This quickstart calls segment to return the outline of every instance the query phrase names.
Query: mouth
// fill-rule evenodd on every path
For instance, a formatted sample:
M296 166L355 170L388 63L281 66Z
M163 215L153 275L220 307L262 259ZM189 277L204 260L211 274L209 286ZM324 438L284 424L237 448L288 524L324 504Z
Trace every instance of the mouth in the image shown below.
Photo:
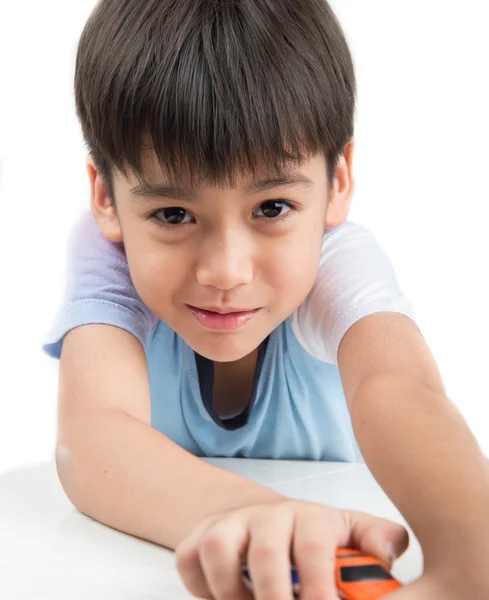
M256 315L260 309L245 309L231 308L223 309L218 307L208 308L203 308L187 305L190 311L199 322L205 327L211 329L224 331L237 329L241 327L251 320Z

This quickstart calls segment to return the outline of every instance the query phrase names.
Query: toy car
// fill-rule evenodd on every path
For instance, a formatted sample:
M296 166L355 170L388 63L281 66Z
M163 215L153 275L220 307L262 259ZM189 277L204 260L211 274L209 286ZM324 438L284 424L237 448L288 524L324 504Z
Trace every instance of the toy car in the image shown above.
M380 560L354 549L338 549L336 553L336 584L339 596L344 600L374 600L382 597L402 587L400 583L392 577L386 565Z
M372 557L356 549L341 548L337 550L335 571L336 585L339 597L343 600L376 600L402 587L400 583L392 577L386 565L380 560ZM291 573L291 581L295 598L299 599L300 584L297 569L292 566ZM251 591L252 588L250 576L247 568L243 568L242 574L244 582Z

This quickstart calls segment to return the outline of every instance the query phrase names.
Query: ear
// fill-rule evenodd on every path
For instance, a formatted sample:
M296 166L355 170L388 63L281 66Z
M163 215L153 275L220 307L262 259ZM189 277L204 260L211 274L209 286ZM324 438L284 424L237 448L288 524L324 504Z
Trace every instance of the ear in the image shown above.
M101 175L97 169L92 156L89 154L86 160L86 167L90 183L91 199L91 210L102 234L107 240L117 243L122 242L122 233L114 201L110 197Z
M339 161L335 174L334 185L329 198L325 222L325 228L333 228L343 223L348 218L355 187L352 171L354 148L354 140L352 139L345 148L344 152Z

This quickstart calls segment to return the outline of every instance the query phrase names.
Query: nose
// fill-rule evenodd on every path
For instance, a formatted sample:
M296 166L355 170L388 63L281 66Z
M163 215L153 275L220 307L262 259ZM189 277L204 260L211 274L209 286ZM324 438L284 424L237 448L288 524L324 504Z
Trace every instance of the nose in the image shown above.
M253 265L252 252L249 244L246 239L235 232L229 232L222 234L214 233L199 249L199 254L197 268L197 280L201 286L212 286L222 291L230 290L240 285L250 283L253 278Z

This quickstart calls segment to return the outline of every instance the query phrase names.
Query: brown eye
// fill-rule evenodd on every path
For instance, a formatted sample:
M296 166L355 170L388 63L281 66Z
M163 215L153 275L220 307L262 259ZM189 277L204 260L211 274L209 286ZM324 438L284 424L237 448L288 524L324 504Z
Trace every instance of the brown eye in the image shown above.
M191 222L191 215L184 209L180 207L169 207L161 210L154 214L154 217L158 220L170 225L177 225L189 223Z
M254 213L254 216L259 217L264 217L268 219L273 219L282 216L288 212L292 208L284 201L267 201L262 203Z

